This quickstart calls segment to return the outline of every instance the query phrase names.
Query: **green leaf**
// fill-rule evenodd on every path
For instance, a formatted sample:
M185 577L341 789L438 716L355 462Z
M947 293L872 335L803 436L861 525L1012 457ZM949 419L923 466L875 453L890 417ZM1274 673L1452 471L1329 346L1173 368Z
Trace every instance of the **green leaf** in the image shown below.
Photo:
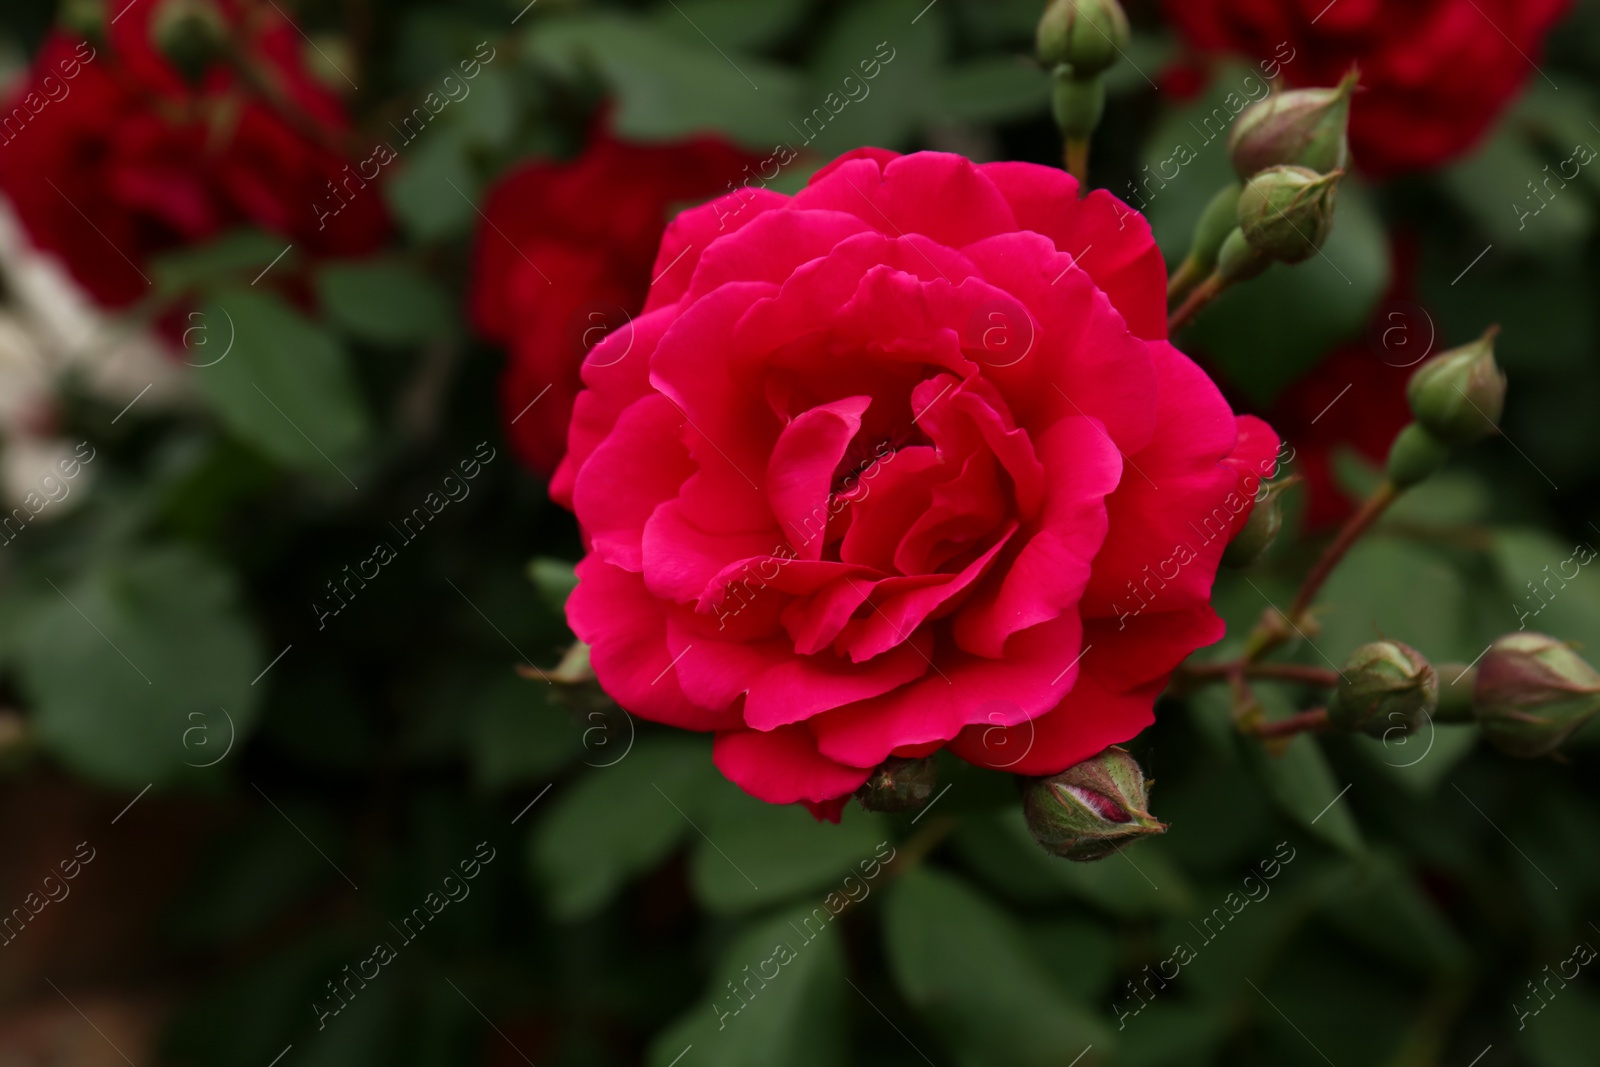
M436 339L449 333L452 313L449 298L434 281L400 262L372 260L329 264L318 271L315 280L321 304L336 325L358 339L386 345L405 345Z
M1503 125L1472 156L1442 172L1442 185L1472 218L1480 232L1491 243L1507 251L1536 258L1575 261L1596 218L1585 189L1562 186L1560 177L1553 178L1547 188L1543 183L1546 163L1552 163L1550 174L1555 174L1560 157L1546 157L1515 127Z
M467 235L479 221L474 201L479 192L468 158L467 135L459 126L447 125L426 132L428 136L402 148L403 168L384 185L387 202L414 241L424 244Z
M235 824L211 842L172 910L172 931L187 945L211 949L257 932L334 875L321 855L307 847L296 826L314 840L329 842L339 833L323 818L298 812L293 826L277 813L265 807L245 824Z
M1600 570L1593 546L1600 543L1600 536L1587 538L1579 545L1569 544L1537 529L1509 529L1495 531L1493 556L1510 601L1504 608L1504 630L1524 628L1576 643L1590 660L1600 657ZM1579 562L1588 555L1589 564Z
M1281 755L1268 755L1263 745L1247 745L1250 762L1281 809L1309 832L1351 855L1363 855L1366 847L1345 796L1341 797L1345 784L1339 782L1314 737L1302 733L1291 740ZM1268 686L1257 685L1257 691L1266 701Z
M278 462L327 476L334 481L349 479L339 467L367 437L367 417L344 350L335 339L273 294L229 289L205 306L207 323L232 322L233 345L208 365L197 367L192 376L232 432Z
M1382 767L1386 775L1420 795L1430 795L1439 788L1447 775L1477 748L1480 735L1473 725L1441 725L1428 721L1412 734L1378 738L1359 736L1352 739L1358 749L1375 765ZM1440 684L1448 684L1453 678L1443 677Z
M286 240L275 235L252 229L242 229L229 232L209 242L168 252L154 259L150 268L157 296L170 299L187 292L212 292L218 287L251 280L285 251Z
M1227 1016L1212 1006L1157 1000L1140 1012L1137 1025L1127 1027L1123 1042L1123 1056L1118 1061L1118 1067L1199 1067L1214 1063L1215 1048L1228 1036L1229 1022Z
M567 714L549 699L550 686L506 673L488 684L478 699L471 741L471 753L475 780L486 789L498 789L539 780L565 765L572 752L568 737L569 720Z
M956 1062L964 1066L1060 1067L1090 1045L1105 1053L1113 1041L1111 1033L1097 1015L1068 999L1031 953L1022 932L1010 916L954 876L921 867L903 876L890 890L885 915L885 942L891 971L905 999L920 1011L929 1027L941 1035Z
M675 737L638 741L628 755L613 766L593 769L553 801L531 841L530 861L535 878L544 885L552 913L561 920L573 920L590 916L604 907L631 877L654 867L694 830L688 821L698 808L708 782L715 776L707 744L697 738Z
M42 601L18 653L22 684L31 701L39 739L46 749L79 772L98 780L132 788L174 780L185 773L185 765L210 762L227 749L226 737L233 736L235 750L254 723L260 691L251 684L265 665L260 639L242 611L232 575L190 549L168 547L101 562L60 589L56 599Z
M1419 971L1422 977L1459 975L1470 960L1469 948L1396 855L1384 853L1373 856L1360 881L1326 905L1327 916L1352 939L1386 959L1395 969Z
M481 67L477 79L461 82L469 87L468 95L453 103L450 112L452 119L458 123L466 138L474 144L494 149L504 148L515 134L518 120L518 103L513 72L498 66Z
M1357 544L1330 578L1317 600L1317 615L1323 631L1313 641L1327 659L1317 661L1338 668L1356 646L1388 636L1415 647L1433 662L1452 660L1469 662L1482 650L1467 605L1467 590L1460 574L1440 552L1412 543L1383 538L1368 538Z
M566 601L578 583L574 566L571 562L547 557L538 557L528 563L528 575L545 601L557 615L564 616Z
M1525 986L1516 988L1511 1010L1520 1020L1522 1011L1530 1014L1516 1030L1519 1043L1535 1067L1591 1067L1594 1056L1594 1035L1600 1032L1600 999L1579 984L1560 989L1554 997L1544 1001L1528 992ZM1560 965L1551 967L1551 974L1560 971Z
M804 893L843 892L840 881L860 864L883 859L890 834L884 817L848 807L839 826L817 820L799 805L771 805L755 799L727 782L716 783L708 798L704 827L706 836L695 841L690 863L690 881L698 899L708 910L728 912L748 911L781 903Z
M1074 1000L1088 1000L1101 996L1110 985L1117 962L1118 947L1116 937L1106 924L1093 919L1081 918L1054 918L1029 924L1028 941L1057 984Z
M844 1028L848 992L842 937L829 912L821 908L799 908L777 916L743 932L720 957L704 995L695 1001L677 1022L651 1042L650 1067L671 1067L693 1045L693 1062L708 1067L808 1067L815 1064L840 1064L848 1061Z
M673 4L657 6L652 13L655 26L665 33L678 37L690 44L703 44L708 40L716 42L719 48L739 50L759 49L772 44L799 25L806 15L807 0L766 0L758 5L745 0L673 0Z
M697 35L695 40L665 36L648 23L615 15L582 14L544 20L526 38L528 54L568 76L592 69L608 84L617 102L614 124L620 136L644 140L668 140L716 129L752 147L767 147L789 135L788 123L800 107L800 80L788 69L719 47Z
M921 5L912 0L866 0L843 7L825 32L811 63L807 94L785 126L824 157L858 146L906 147L927 119L945 119L937 105L943 49L938 20L929 17L911 23Z
M1047 111L1050 105L1050 78L1039 67L1018 57L990 56L966 62L948 69L938 83L938 98L933 114L946 121L963 121L979 123L1007 122L1030 117Z
M1181 870L1167 860L1158 842L1146 841L1120 851L1116 856L1097 863L1076 863L1050 856L1033 839L1019 805L1013 806L988 818L970 818L958 831L954 842L971 869L1007 895L1029 901L1075 897L1119 916L1138 917L1181 911L1193 904L1192 892Z

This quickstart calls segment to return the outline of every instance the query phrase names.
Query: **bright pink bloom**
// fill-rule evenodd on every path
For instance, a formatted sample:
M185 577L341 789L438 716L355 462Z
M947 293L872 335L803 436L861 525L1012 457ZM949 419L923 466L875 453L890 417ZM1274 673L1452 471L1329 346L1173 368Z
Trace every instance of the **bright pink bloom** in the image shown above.
M686 729L714 731L717 767L750 794L773 803L805 802L830 815L884 757L948 748L969 762L1026 774L1053 773L1133 736L1152 722L1154 700L1181 659L1224 633L1208 599L1220 556L1277 453L1277 436L1260 420L1235 416L1208 377L1166 341L1165 270L1145 220L1103 190L1079 200L1077 183L1061 171L1017 162L978 166L956 155L861 149L828 165L795 197L755 190L685 212L666 230L644 314L590 352L553 496L575 509L589 546L567 612L603 686L629 712Z

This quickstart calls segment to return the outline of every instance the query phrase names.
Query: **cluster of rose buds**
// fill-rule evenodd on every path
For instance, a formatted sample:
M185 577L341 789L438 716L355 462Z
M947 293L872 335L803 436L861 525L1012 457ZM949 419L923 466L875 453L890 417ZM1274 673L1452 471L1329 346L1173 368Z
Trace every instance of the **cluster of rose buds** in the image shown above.
M1169 299L1185 301L1185 309L1174 321L1181 326L1199 306L1228 286L1258 276L1274 262L1296 264L1317 254L1332 228L1339 184L1348 162L1348 127L1350 100L1358 78L1353 70L1338 86L1274 93L1242 111L1229 137L1230 160L1239 179L1221 188L1203 211L1194 231L1188 256L1171 278Z
M1478 723L1485 738L1506 754L1524 759L1552 755L1580 728L1600 712L1600 675L1566 643L1542 634L1524 631L1506 635L1496 640L1475 665L1445 664L1436 669L1417 651L1396 640L1377 641L1357 648L1341 671L1341 681L1327 709L1327 728L1382 737L1413 732L1426 718L1443 723Z

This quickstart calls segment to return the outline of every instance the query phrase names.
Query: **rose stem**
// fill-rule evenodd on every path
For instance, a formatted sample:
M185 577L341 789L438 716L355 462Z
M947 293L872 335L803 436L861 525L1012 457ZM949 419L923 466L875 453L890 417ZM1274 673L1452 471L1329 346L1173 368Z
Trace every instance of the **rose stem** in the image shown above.
M1169 334L1175 334L1190 323L1200 311L1213 300L1226 288L1228 283L1223 280L1219 274L1214 273L1189 293L1177 310L1172 313L1169 322Z
M1089 138L1067 137L1064 152L1065 169L1077 180L1080 197L1087 192L1088 182L1088 165L1090 149Z
M1315 732L1326 730L1329 724L1326 708L1318 708L1296 714L1285 719L1256 723L1251 731L1257 738L1268 739L1292 737L1303 732Z
M1168 287L1168 299L1170 303L1186 297L1205 277L1205 268L1202 267L1190 256L1183 261L1170 277Z
M1336 686L1341 678L1335 670L1306 665L1273 663L1240 663L1236 661L1198 665L1184 671L1192 678L1203 681L1222 681L1241 673L1246 677L1272 680L1297 681L1329 688Z
M1287 616L1297 625L1304 617L1312 601L1332 572L1354 544L1364 535L1399 496L1401 490L1386 479L1371 495L1348 521L1305 579Z

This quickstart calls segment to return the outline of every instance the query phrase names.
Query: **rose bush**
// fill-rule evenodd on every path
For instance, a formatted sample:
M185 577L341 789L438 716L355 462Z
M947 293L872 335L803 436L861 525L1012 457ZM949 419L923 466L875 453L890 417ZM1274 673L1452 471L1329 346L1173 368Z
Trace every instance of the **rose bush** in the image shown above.
M485 223L475 239L471 313L478 332L512 350L499 394L509 437L524 463L548 476L566 449L566 429L574 398L582 385L578 370L588 348L639 310L650 284L652 263L672 205L703 199L726 189L754 159L715 137L646 147L617 140L601 129L591 138L583 153L570 162L533 162L516 169L499 182L484 201ZM545 390L536 415L520 417Z
M0 191L11 199L35 246L59 256L79 282L103 305L123 306L148 292L146 264L156 253L201 242L237 225L254 225L292 240L305 252L352 256L373 250L387 235L387 217L377 190L366 186L338 144L348 126L340 99L302 64L303 38L272 6L217 5L238 59L209 61L197 75L182 73L155 43L166 4L148 2L101 10L104 38L94 43L61 29L46 40L0 116ZM350 202L326 220L318 217L317 204L336 203L330 183Z
M1353 159L1363 171L1380 176L1437 166L1471 149L1536 69L1543 37L1568 7L1568 0L1430 0L1382 4L1377 0L1165 0L1166 15L1192 47L1203 52L1227 52L1262 60L1273 58L1291 86L1335 85L1353 64L1360 67L1362 89L1353 102L1350 135Z
M1165 269L1146 222L1103 190L1085 197L1063 171L1022 163L973 164L955 155L857 150L828 165L795 197L754 190L682 213L665 232L644 313L589 353L553 495L575 510L589 547L567 613L603 687L626 709L661 723L715 733L714 761L730 780L769 803L803 802L830 816L888 755L924 755L946 746L969 762L1029 775L1056 772L1141 731L1173 667L1224 631L1208 600L1219 558L1273 464L1278 439L1262 421L1234 415L1211 381L1166 340Z

